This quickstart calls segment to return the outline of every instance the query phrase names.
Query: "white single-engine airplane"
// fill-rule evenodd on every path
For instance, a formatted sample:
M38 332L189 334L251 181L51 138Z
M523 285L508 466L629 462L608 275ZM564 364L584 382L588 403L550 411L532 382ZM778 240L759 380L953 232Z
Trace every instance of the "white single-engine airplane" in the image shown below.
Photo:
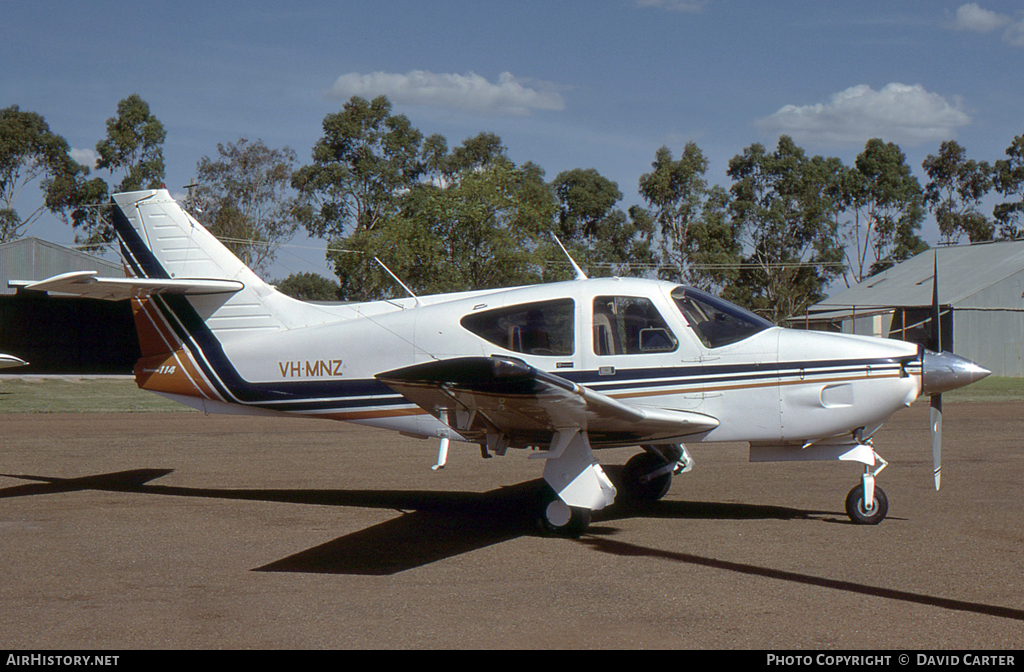
M173 200L165 189L117 194L114 223L132 278L98 278L93 271L69 273L42 281L16 283L29 289L132 302L143 356L134 367L138 386L207 412L295 415L349 421L442 440L436 469L444 466L450 440L477 443L485 457L512 449L534 449L530 456L544 462L543 476L551 492L538 508L538 518L549 531L574 537L586 530L592 512L610 505L618 492L593 455L597 449L636 445L644 450L626 463L618 486L624 496L654 500L666 494L674 474L690 470L693 463L684 443L749 442L751 461L838 460L863 463L864 475L845 500L852 521L872 525L886 517L888 503L874 479L886 464L871 446L871 436L887 418L922 394L935 395L980 379L990 372L966 359L895 340L785 329L702 291L667 282L626 278L589 279L578 269L575 281L531 286L338 305L315 305L288 298L260 279ZM938 447L934 454L938 487Z

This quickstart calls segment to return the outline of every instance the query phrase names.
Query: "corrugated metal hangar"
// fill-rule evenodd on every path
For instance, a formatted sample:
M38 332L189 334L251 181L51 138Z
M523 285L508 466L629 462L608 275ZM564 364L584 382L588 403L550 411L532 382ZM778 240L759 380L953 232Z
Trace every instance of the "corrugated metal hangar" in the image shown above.
M926 344L930 327L933 269L936 262L938 270L938 296L942 316L940 320L943 348L983 365L997 376L1024 377L1024 240L935 248L918 255L812 306L807 315L793 320L794 326L897 338Z
M30 363L28 367L5 370L13 374L38 373L130 373L140 354L129 302L117 302L48 296L35 292L16 291L7 286L10 280L40 280L71 271L93 270L106 277L124 277L121 264L31 237L0 245L0 352L15 355Z

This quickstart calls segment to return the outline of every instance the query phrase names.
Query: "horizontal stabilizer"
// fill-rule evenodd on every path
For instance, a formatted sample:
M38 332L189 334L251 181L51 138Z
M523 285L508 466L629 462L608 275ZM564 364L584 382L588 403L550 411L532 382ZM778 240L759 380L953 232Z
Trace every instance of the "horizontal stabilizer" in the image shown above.
M155 294L197 295L233 293L245 288L242 282L222 279L173 279L119 278L96 277L97 271L76 271L59 275L40 281L10 281L9 286L32 291L52 292L80 297L115 301Z
M377 378L439 419L444 411L453 429L470 441L484 441L489 433L506 435L514 446L547 445L555 433L571 428L588 432L593 447L659 442L709 431L720 424L715 418L694 412L638 406L625 403L553 374L544 372L515 359L500 357L467 357L425 363L379 374Z

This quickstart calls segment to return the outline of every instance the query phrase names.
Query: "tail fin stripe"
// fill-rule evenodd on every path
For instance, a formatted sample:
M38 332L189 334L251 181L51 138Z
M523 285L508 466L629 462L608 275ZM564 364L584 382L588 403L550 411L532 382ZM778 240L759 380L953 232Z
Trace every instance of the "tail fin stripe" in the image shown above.
M157 300L160 311L169 325L191 354L194 361L219 394L240 404L279 410L325 410L337 408L358 408L403 405L409 405L408 400L384 384L374 379L341 381L305 381L253 384L242 378L223 351L222 346L184 297L174 296L152 297Z
M189 381L204 398L224 401L223 397L214 390L207 377L200 371L193 358L191 351L185 349L182 343L176 336L171 329L162 313L149 301L141 301L138 306L163 343L168 352L172 354L181 367L184 374Z
M158 309L166 323L188 350L196 364L220 396L225 399L230 398L239 403L241 402L222 381L218 369L226 367L216 367L208 359L206 354L210 344L215 344L220 351L219 343L208 331L184 297L155 296L154 306ZM192 324L191 328L181 320L181 312L191 313L199 326ZM195 337L204 330L209 336L207 347L203 347ZM168 299L178 299L176 310ZM234 369L224 356L223 360L229 368Z
M181 343L188 355L199 379L204 378L216 395L227 401L276 410L300 411L304 410L361 409L411 405L404 397L376 379L353 380L285 381L265 383L251 383L243 379L227 356L218 338L185 295L150 295L153 318L163 323L162 332ZM112 208L112 219L126 262L133 273L142 278L170 279L171 275L163 263L150 248L144 235L156 235L150 229L163 228L156 211L138 224L148 233L138 231L122 208L134 207L137 218L143 216L141 205L148 197ZM202 229L182 211L191 224L188 235L201 233ZM174 245L175 257L182 252Z
M170 276L153 254L121 209L121 206L112 208L113 213L112 217L115 230L120 240L122 249L132 268L138 277L166 279ZM136 210L141 218L141 212L136 204Z

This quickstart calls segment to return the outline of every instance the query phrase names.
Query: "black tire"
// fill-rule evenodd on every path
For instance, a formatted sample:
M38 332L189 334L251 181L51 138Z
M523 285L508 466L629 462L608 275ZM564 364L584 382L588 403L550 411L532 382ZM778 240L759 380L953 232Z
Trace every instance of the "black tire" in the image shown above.
M539 513L539 520L541 527L546 533L567 538L578 538L585 533L591 522L592 512L588 509L568 506L552 492L549 496L542 500Z
M644 452L630 458L624 466L621 473L621 494L627 499L638 501L654 501L662 499L668 492L672 484L673 476L671 472L659 476L646 482L641 479L666 464L662 459L652 453Z
M864 505L864 486L860 484L852 489L847 496L845 504L847 514L855 524L866 525L877 525L886 517L888 509L887 497L883 490L876 486L874 490L874 498L873 507L868 511Z

